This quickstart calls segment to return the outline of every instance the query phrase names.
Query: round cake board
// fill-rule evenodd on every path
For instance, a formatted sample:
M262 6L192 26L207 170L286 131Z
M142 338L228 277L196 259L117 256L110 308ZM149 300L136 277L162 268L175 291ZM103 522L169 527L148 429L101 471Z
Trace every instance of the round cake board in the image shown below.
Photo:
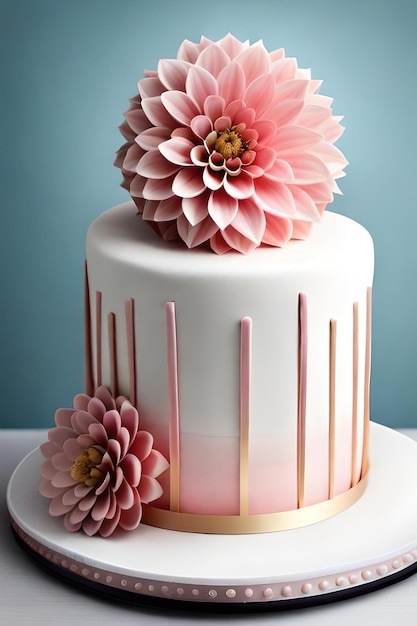
M212 535L163 530L141 524L137 530L130 533L120 531L108 539L65 532L61 518L51 518L48 512L49 501L37 493L42 457L39 449L34 450L17 467L9 482L7 498L13 531L18 541L39 563L73 583L115 599L151 606L210 611L254 611L299 608L355 596L395 582L417 572L417 499L414 494L417 481L417 442L386 427L372 423L370 431L370 466L368 486L360 499L347 510L319 523L294 530L251 535Z

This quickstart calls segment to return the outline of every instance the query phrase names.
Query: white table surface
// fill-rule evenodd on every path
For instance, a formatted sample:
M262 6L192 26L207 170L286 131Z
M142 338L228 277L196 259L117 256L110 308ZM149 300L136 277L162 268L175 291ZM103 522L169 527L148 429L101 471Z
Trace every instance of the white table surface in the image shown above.
M14 541L10 528L5 495L8 481L15 467L25 455L46 439L46 430L0 430L0 486L1 492L0 515L0 624L15 626L44 626L94 624L94 626L117 625L124 626L144 624L148 626L166 624L176 626L180 624L259 624L338 626L417 626L417 574L405 580L390 586L356 598L317 607L286 611L243 615L216 615L166 611L122 604L104 600L90 592L78 590L39 568ZM403 433L417 440L417 429L403 429Z

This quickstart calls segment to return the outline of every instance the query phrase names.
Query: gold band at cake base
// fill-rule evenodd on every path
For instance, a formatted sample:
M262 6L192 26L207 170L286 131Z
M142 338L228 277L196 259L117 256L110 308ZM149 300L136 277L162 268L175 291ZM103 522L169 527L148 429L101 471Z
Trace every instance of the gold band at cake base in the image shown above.
M246 534L274 532L294 529L320 522L345 510L355 503L365 491L367 480L366 474L355 486L329 500L294 510L274 513L242 516L236 515L203 515L177 512L157 508L150 505L143 505L143 513L142 522L148 525L169 530L210 534Z

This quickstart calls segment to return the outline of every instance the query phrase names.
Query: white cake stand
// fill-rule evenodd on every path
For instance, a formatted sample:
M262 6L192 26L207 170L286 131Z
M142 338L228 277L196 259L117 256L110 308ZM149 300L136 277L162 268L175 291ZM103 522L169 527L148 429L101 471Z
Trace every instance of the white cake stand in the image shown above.
M391 429L372 423L370 456L371 464L368 486L363 496L348 510L320 523L295 530L255 535L209 535L168 531L142 525L132 533L120 533L108 539L97 537L90 538L82 533L66 533L61 520L48 515L48 501L38 494L39 468L43 459L39 450L32 451L19 465L10 479L7 496L13 531L20 544L40 563L69 581L107 596L139 604L208 611L253 611L296 608L338 600L368 592L417 572L417 443Z

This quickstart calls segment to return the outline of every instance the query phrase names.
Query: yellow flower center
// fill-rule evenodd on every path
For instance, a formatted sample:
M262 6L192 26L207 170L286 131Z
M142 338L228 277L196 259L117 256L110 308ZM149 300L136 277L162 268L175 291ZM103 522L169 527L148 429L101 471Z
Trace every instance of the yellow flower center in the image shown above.
M71 468L71 477L75 480L89 487L94 487L101 483L104 477L104 473L96 467L102 462L103 454L93 446L82 452L75 460Z
M232 158L238 157L244 152L246 148L245 144L242 140L241 136L235 130L231 129L226 129L221 133L217 139L215 144L215 148L226 160Z

